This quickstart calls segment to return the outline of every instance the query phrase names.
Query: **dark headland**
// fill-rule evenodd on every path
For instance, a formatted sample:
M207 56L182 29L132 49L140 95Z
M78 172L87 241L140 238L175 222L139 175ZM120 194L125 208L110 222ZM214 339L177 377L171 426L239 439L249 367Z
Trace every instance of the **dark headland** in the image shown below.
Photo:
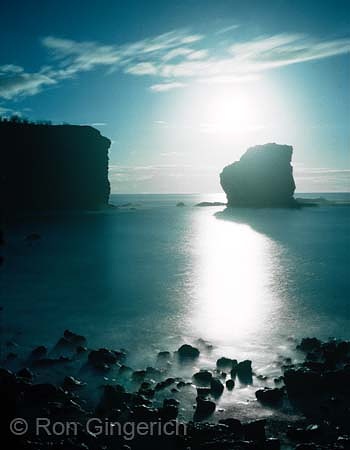
M108 150L111 143L109 139L101 135L99 131L90 126L64 125L58 125L31 123L19 120L3 120L0 123L1 184L2 208L9 213L13 212L72 209L96 209L107 206L109 197L110 189L108 178Z
M249 148L237 162L225 167L220 175L220 179L221 185L227 196L228 206L263 207L296 207L297 203L294 198L295 184L293 176L293 169L291 163L293 148L288 145L281 145L274 143L264 144Z

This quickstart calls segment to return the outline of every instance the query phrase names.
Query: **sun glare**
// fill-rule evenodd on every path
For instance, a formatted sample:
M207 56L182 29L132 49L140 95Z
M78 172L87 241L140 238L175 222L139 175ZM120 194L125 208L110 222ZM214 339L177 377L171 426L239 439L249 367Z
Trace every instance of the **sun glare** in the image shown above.
M195 100L195 104L191 107L192 115L192 120L196 121L203 132L214 133L241 133L263 129L269 117L269 102L266 101L267 91L246 85L232 86L233 85L217 88L207 89L199 94Z

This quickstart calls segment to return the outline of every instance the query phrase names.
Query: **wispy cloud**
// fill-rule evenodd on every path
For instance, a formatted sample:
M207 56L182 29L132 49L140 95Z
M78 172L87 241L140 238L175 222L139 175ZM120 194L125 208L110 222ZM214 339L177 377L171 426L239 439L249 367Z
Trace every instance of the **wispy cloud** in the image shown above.
M51 85L56 83L56 80L43 70L37 73L26 73L22 67L9 64L7 65L0 66L0 97L1 97L7 100L24 95L33 95L37 93L45 86Z
M186 86L186 84L182 82L168 82L166 83L161 83L150 86L150 90L154 92L164 92L175 89L181 88Z
M132 76L147 76L153 78L149 89L154 92L164 92L186 86L189 82L222 83L232 83L255 80L265 71L294 64L325 58L350 52L350 37L335 39L320 39L305 34L287 33L258 36L247 41L240 38L237 24L218 31L212 35L205 36L184 30L175 30L150 38L128 43L107 45L96 42L83 42L52 36L42 38L42 44L50 53L52 60L51 66L43 67L33 73L25 71L22 67L11 64L0 66L0 97L8 100L19 96L34 95L46 87L76 76L80 73L104 67L108 73L121 71ZM224 43L216 36L226 33Z

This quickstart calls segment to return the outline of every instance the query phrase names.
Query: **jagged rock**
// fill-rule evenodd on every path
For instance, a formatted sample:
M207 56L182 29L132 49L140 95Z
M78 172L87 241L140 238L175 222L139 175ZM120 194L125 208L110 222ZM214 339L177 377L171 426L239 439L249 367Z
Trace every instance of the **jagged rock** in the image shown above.
M273 388L275 389L269 388L265 388L257 391L255 393L257 400L263 404L271 406L277 406L281 403L283 399L284 393L283 389Z
M196 348L188 344L183 344L178 350L178 354L181 360L182 359L195 359L199 357L200 353L200 351Z
M193 380L196 385L199 386L205 387L206 386L210 386L210 385L212 378L212 373L206 370L201 370L193 375Z
M290 165L293 150L292 146L270 143L249 148L240 159L240 160L224 168L220 176L221 185L226 194L229 206L270 207L292 207L297 204L293 197L295 186L291 163Z
M108 150L111 143L109 139L102 136L99 131L89 126L35 124L4 121L0 121L0 132L2 145L0 149L1 157L0 177L6 194L3 199L3 206L8 213L29 210L38 210L78 208L98 208L107 206L110 189L108 179Z

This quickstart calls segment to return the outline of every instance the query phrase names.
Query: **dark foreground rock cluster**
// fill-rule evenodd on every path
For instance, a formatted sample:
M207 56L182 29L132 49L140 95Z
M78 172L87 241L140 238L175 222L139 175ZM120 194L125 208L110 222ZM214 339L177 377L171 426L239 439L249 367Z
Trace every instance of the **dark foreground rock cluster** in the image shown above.
M225 167L220 175L220 179L221 185L226 194L227 198L228 206L249 207L295 207L297 204L293 197L295 186L291 161L293 149L292 146L273 143L263 145L259 145L249 148L238 161Z
M266 376L254 374L251 360L239 361L223 356L217 360L215 368L196 370L189 379L170 376L169 369L176 364L193 366L202 351L211 351L213 346L199 339L196 346L184 344L176 352L162 351L156 356L154 366L135 370L128 366L128 352L123 349L89 349L85 337L66 330L52 350L40 345L24 357L18 357L14 351L7 354L0 369L1 435L4 448L36 450L60 449L67 450L139 449L228 450L279 450L284 444L296 450L350 449L350 342L333 340L328 342L322 342L314 338L302 339L297 349L304 358L303 362L295 363L289 358L280 359L281 376L269 381ZM272 410L297 411L303 415L298 424L286 418L278 430L265 419L243 422L234 417L225 417L214 423L212 416L216 409L218 400L225 390L235 389L235 384L253 384L260 379L260 388L256 390L257 401ZM193 408L193 420L188 422L181 420L181 402L176 398L180 392L190 395L191 390L196 392ZM170 434L155 431L151 434L145 430L152 422L159 431L166 423L168 428L177 431ZM22 423L18 425L17 434L10 430L15 418L25 419L28 429L23 433ZM143 434L130 434L130 427L142 424ZM37 418L47 422L47 429L38 433ZM73 423L73 428L51 428L57 421L62 424ZM49 379L59 369L61 377L57 383ZM41 376L44 370L49 378L45 381ZM268 381L274 382L275 387L267 386ZM96 400L91 402L92 389ZM17 368L13 369L16 358Z

